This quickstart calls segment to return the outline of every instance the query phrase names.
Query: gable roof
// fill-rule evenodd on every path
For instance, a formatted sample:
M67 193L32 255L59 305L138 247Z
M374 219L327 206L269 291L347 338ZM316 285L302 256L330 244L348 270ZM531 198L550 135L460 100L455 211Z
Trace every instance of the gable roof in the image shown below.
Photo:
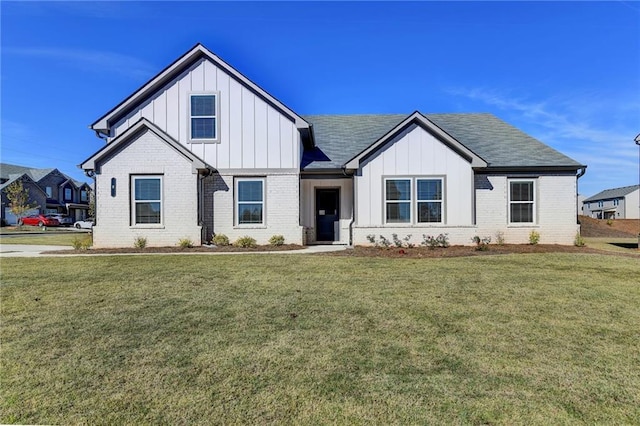
M143 132L148 130L152 132L180 154L192 162L192 166L194 170L215 170L209 165L188 149L148 120L142 117L133 125L107 145L80 164L79 167L85 170L96 171L96 163L111 153L116 151L137 137Z
M56 171L66 179L72 181L78 188L84 184L90 187L87 183L76 180L70 177L56 168L35 168L5 163L0 163L0 178L5 179L11 179L17 175L27 174L31 180L37 183L38 182L53 172Z
M31 178L29 174L25 172L26 173L22 173L12 174L9 180L0 185L0 191L2 191L13 183L19 180L24 180L31 181L34 187L46 196L46 192Z
M360 115L311 115L303 117L312 125L316 145L326 154L330 161L315 161L304 169L318 169L341 168L350 160L361 154L368 148L379 141L392 130L400 126L403 121L417 114L432 124L431 128L438 128L440 137L448 135L476 156L485 161L487 168L529 168L544 167L576 169L587 167L570 158L490 114L483 113L427 114L414 113L410 115L402 114Z
M640 185L633 185L629 186L604 190L586 199L582 202L590 202L608 199L612 199L621 198L639 189L640 189Z
M203 58L210 61L223 70L234 79L249 89L255 94L270 104L279 111L290 118L298 128L309 128L308 123L301 117L278 100L213 53L204 46L199 43L192 48L163 70L115 107L90 125L90 129L106 134L114 123L155 94L161 88L177 77L186 69Z

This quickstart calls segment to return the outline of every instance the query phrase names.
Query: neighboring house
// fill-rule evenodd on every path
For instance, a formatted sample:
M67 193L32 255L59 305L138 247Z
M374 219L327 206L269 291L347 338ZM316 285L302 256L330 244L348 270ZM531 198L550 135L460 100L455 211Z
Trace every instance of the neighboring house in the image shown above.
M75 180L54 168L39 169L3 163L0 166L0 190L2 194L2 219L11 224L15 224L18 220L10 211L9 202L6 196L5 188L15 181L21 179L25 187L29 189L30 203L37 205L37 212L46 214L59 213L71 216L75 221L86 218L90 198L91 186L86 183Z
M96 224L94 228L94 247L131 246L137 237L145 237L150 246L174 245L184 237L196 242L208 241L213 234L226 234L232 241L246 234L265 244L272 235L283 235L288 243L317 243L368 244L368 235L403 238L411 233L413 243L419 243L424 235L448 234L451 244L470 244L473 236L492 236L500 232L508 243L527 243L531 231L539 232L543 243L572 244L578 228L576 217L577 179L587 168L489 114L336 115L300 116L199 43L90 126L107 144L80 165L88 175L96 177Z
M588 198L583 201L583 214L594 218L603 219L636 219L640 218L640 185L634 185L623 187L604 190Z

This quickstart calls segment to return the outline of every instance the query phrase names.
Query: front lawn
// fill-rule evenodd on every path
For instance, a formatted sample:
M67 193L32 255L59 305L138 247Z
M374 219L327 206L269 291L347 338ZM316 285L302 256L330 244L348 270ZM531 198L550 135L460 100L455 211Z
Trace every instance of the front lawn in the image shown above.
M47 245L72 246L75 239L82 240L90 237L88 233L84 232L70 231L59 231L61 232L43 233L36 233L29 235L0 235L0 244L15 244L38 245Z
M1 316L0 423L45 424L125 424L261 423L292 424L342 423L411 424L532 424L565 423L636 424L640 422L640 291L638 258L567 253L550 253L442 259L401 259L359 257L259 255L219 256L132 256L77 258L2 259Z

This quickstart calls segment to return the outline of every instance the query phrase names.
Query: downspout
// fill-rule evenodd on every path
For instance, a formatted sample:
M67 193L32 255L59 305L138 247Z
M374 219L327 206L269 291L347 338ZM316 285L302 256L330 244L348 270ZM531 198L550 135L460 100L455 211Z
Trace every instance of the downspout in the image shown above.
M349 223L349 246L353 246L353 225L355 221L355 211L356 207L355 192L355 180L353 176L354 175L350 175L352 179L352 215L351 219ZM342 172L344 176L349 176L346 171L346 167L344 165L342 168Z
M579 209L580 206L578 205L579 201L578 196L579 195L578 188L578 184L576 184L576 215L578 216ZM587 166L584 166L579 169L578 168L578 173L576 179L577 180L585 174ZM577 218L576 216L576 220L579 225L578 217Z
M198 174L198 189L197 187L198 195L197 193L198 201L198 225L201 226L201 245L207 243L206 238L207 233L207 229L204 220L204 179L211 175L211 170L205 169L203 172Z

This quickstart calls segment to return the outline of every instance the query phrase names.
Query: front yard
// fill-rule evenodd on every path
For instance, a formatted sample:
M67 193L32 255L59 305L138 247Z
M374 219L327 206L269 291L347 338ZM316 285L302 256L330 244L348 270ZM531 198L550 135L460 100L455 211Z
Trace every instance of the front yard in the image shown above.
M627 424L640 423L640 328L639 258L570 253L540 253L439 259L261 255L221 256L135 256L76 258L2 259L1 316L0 423L44 424L233 423L521 424L576 423Z

